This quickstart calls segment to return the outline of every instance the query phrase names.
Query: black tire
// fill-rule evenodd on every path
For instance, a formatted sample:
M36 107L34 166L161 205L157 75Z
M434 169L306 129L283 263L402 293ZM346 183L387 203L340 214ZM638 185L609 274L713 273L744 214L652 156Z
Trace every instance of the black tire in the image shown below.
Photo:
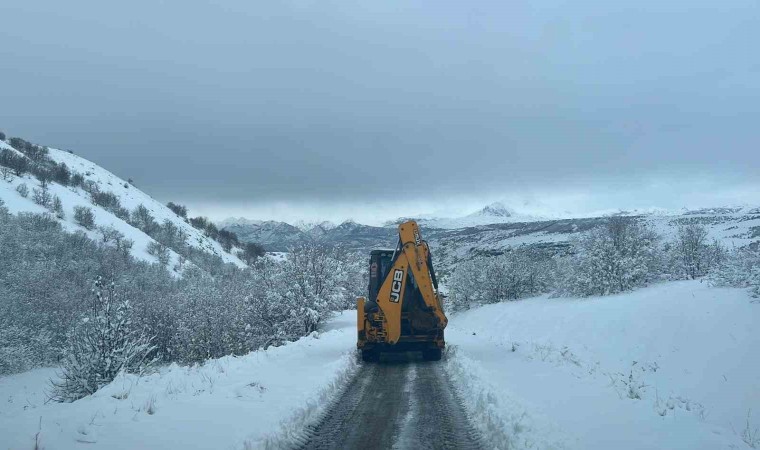
M363 350L361 351L362 355L362 360L365 362L374 362L379 360L379 354L380 353L375 350Z
M431 349L427 349L423 351L423 359L427 361L438 361L441 359L442 355L442 350L439 348L435 348Z

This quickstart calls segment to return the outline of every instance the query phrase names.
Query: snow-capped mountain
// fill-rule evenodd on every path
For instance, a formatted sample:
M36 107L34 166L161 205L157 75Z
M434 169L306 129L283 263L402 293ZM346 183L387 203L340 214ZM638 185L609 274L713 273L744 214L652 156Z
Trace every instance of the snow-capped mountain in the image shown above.
M255 242L261 244L267 251L276 252L286 251L294 245L305 242L314 241L332 245L338 245L349 248L365 250L379 246L387 247L394 243L390 242L395 234L395 228L387 227L377 227L361 224L348 220L338 225L328 222L323 222L308 224L301 222L297 223L299 226L277 221L249 221L245 222L237 221L229 225L224 225L227 221L220 222L220 226L237 234L242 242Z
M500 202L495 202L468 216L469 217L485 217L490 219L495 218L510 218L515 215L515 212L502 203Z
M502 202L495 202L485 206L482 208L467 215L455 217L448 217L426 214L419 215L412 217L402 217L386 222L384 226L395 226L400 223L410 219L414 219L422 226L427 228L450 229L456 229L501 223L507 223L530 222L548 219L551 216L545 215L530 214L523 212L519 212L515 209L508 206ZM527 204L523 206L531 207L536 206Z
M224 225L225 222L220 223L221 228L236 233L241 241L246 242L255 242L264 246L267 251L274 251L278 252L285 251L290 247L308 239L307 234L300 229L288 223L276 221L250 221L244 222L238 221L229 225Z
M329 221L315 222L298 221L293 225L305 233L309 236L314 239L318 239L328 234L331 230L335 229L337 225Z
M700 223L708 227L710 239L716 239L729 247L740 247L757 244L760 240L760 208L745 207L722 207L675 211L656 209L624 211L620 210L610 211L590 217L538 218L516 214L503 204L491 204L470 215L457 219L416 219L422 228L424 238L430 243L442 267L478 254L503 252L510 248L528 246L552 252L564 252L569 246L569 241L580 234L602 224L612 215L635 216L645 221L667 240L675 235L678 225L690 223ZM235 232L245 241L249 240L261 243L268 251L286 251L292 244L312 240L329 244L336 244L364 252L377 248L393 247L397 238L396 224L407 219L399 219L379 228L347 221L337 226L314 233L315 227L309 231L281 222L264 222L260 224L234 225L226 228Z
M249 219L242 217L232 217L223 220L217 224L221 228L238 225L251 225L255 226L260 225L265 221L259 220L255 220Z
M70 152L48 147L48 158L57 165L65 164L71 172L82 176L86 184L101 193L111 193L118 201L118 205L126 212L132 211L140 205L144 206L158 225L168 221L186 236L186 244L202 251L219 256L226 262L231 262L241 267L245 265L238 257L225 251L220 244L192 226L166 206L130 183L88 160ZM155 241L152 237L129 223L124 217L120 217L105 208L93 203L91 194L81 187L72 184L67 186L51 181L48 185L49 195L58 197L61 201L63 218L58 219L65 230L83 232L96 241L102 239L101 229L111 227L134 242L131 253L136 258L151 262L157 262L157 257L148 253L148 246ZM23 184L30 193L41 184L33 175L27 173L20 176L10 174L5 180L0 180L0 198L11 213L31 212L36 214L50 211L35 202L31 193L23 197L17 190ZM79 225L74 218L75 207L86 207L92 210L96 227L89 230ZM7 150L21 158L29 158L25 154L16 150L4 141L0 141L0 151ZM170 260L168 267L174 267L179 260L179 256L174 249L169 248Z

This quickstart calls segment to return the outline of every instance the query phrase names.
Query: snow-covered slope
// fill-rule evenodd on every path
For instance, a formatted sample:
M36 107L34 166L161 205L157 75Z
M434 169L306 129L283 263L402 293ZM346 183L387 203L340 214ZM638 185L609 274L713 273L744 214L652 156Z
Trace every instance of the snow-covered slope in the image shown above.
M608 217L596 217L544 220L535 222L501 223L464 228L443 230L433 229L423 230L436 256L440 267L450 267L457 261L470 258L479 254L490 254L502 252L508 249L526 246L557 252L561 252L568 248L570 240L595 227L603 225ZM659 211L655 213L634 215L649 224L665 241L671 240L676 235L679 225L695 223L704 225L708 231L708 239L715 239L728 249L760 244L760 208L746 206L730 208L712 208L705 210L669 212Z
M550 299L545 297L484 306L452 317L446 334L449 345L457 347L447 363L480 427L487 430L488 424L507 431L501 438L513 442L509 448L640 449L749 449L741 438L751 409L750 430L760 429L760 364L756 355L760 346L760 306L742 289L711 288L697 280L659 284L634 292L601 298L573 299Z
M160 449L241 449L264 448L267 442L282 443L300 433L305 423L314 421L356 368L354 349L355 313L349 311L328 322L322 331L283 346L251 353L242 357L225 357L192 367L169 366L152 375L141 378L131 375L121 376L91 396L69 404L46 402L45 392L49 379L55 377L55 369L42 369L0 378L0 449L35 449L35 435L39 432L39 449L107 449L111 450Z
M110 192L118 197L122 207L131 211L140 204L144 205L155 218L158 223L168 220L186 233L188 245L219 256L226 262L231 262L241 267L245 265L238 257L224 251L219 243L209 238L186 222L167 207L147 194L103 168L83 158L62 150L49 148L49 158L58 163L65 163L72 171L80 173L85 179L96 183L101 191ZM49 187L51 195L57 195L62 201L65 217L60 221L66 230L84 232L93 239L100 239L100 234L95 230L89 231L76 224L73 218L75 206L84 206L93 209L96 226L111 226L135 242L132 251L134 257L155 263L156 258L147 253L148 244L153 241L151 237L108 211L92 203L89 194L80 188L63 186L51 181ZM28 173L22 177L14 177L9 181L0 180L0 196L11 213L28 212L42 213L48 210L33 202L31 194L25 199L15 190L21 183L26 184L30 192L35 187L39 186L38 180ZM178 255L172 251L169 267L173 267L178 260ZM13 150L7 143L0 141L0 150L7 148Z
M678 225L694 223L704 225L708 231L708 238L717 240L729 248L743 247L760 241L760 207L752 206L739 206L735 207L727 207L709 208L697 210L687 210L674 214L653 214L642 216L661 236L667 238L675 235Z

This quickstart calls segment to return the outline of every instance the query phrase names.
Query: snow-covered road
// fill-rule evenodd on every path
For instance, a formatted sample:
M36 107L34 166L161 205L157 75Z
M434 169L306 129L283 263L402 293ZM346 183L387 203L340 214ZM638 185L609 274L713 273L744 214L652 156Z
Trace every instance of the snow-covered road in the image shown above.
M301 448L308 449L355 449L380 450L393 448L401 450L436 449L481 449L478 434L469 422L461 402L448 377L443 362L422 361L419 354L409 353L384 356L379 363L365 364L342 395L328 411L323 421L315 426L308 435L309 439Z

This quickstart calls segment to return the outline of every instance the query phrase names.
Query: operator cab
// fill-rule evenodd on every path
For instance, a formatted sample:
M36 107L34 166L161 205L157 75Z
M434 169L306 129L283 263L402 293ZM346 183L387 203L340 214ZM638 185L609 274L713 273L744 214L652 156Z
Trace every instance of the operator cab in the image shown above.
M371 250L370 257L369 296L368 298L370 303L376 303L378 293L392 265L392 261L394 250L388 249Z
M378 249L370 251L370 270L368 300L365 304L365 312L374 311L377 307L377 296L394 262L393 257L396 251L389 249ZM415 280L410 271L407 275L407 279L405 285L404 303L402 305L402 311L409 311L415 308L424 308L424 301Z

